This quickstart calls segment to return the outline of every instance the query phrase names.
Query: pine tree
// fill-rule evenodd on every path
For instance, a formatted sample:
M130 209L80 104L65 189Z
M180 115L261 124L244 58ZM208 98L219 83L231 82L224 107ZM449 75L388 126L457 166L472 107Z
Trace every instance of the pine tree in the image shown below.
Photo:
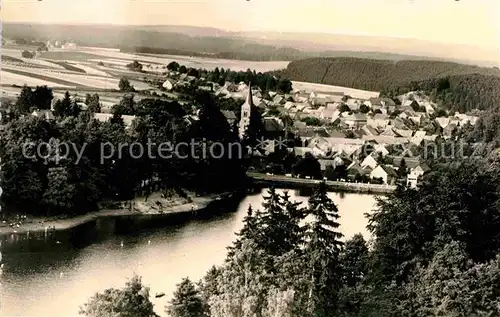
M59 117L62 117L71 116L73 112L72 108L72 101L70 95L68 91L66 91L66 92L63 99L61 100L57 100L54 106L54 114Z
M294 249L297 245L299 241L298 223L297 216L298 214L297 207L294 203L290 203L288 195L281 195L274 189L270 189L268 195L264 197L263 205L264 209L258 221L259 234L257 236L257 242L266 253L274 256L281 255Z
M237 250L241 249L244 240L250 240L257 241L257 234L259 233L258 228L258 220L257 218L260 212L260 210L254 211L251 205L250 205L247 211L247 214L243 220L243 228L236 235L237 239L232 246L228 247L228 253L227 258L228 260L232 258Z
M343 244L340 239L342 235L338 230L339 226L338 219L339 217L337 208L333 201L327 196L327 189L326 185L323 181L314 194L310 197L308 211L309 215L312 219L306 226L306 238L304 252L305 256L304 261L305 273L308 277L310 282L308 312L314 316L331 316L335 311L337 304L337 293L340 286L339 257Z

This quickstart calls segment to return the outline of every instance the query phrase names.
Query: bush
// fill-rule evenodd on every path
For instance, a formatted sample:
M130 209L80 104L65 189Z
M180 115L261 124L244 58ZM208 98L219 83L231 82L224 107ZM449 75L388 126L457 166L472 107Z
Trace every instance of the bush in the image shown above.
M25 49L22 53L22 57L25 58L33 58L34 56L34 54L26 50Z

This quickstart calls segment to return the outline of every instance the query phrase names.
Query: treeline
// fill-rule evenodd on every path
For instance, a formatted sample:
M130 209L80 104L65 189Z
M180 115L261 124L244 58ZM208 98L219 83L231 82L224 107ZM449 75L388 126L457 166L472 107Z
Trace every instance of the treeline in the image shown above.
M312 56L309 53L291 48L270 46L257 44L251 44L243 43L235 47L233 47L235 51L229 51L230 46L225 46L228 51L212 50L207 52L207 50L193 51L186 49L184 50L176 48L141 46L120 46L120 51L125 53L154 54L179 55L185 56L213 58L242 60L253 61L284 61L295 60ZM199 39L203 41L204 37Z
M259 72L253 71L249 69L245 71L233 71L229 69L219 68L217 67L213 70L189 68L174 61L167 65L167 69L198 78L204 78L212 82L217 83L222 86L227 82L235 84L239 84L241 82L247 84L251 81L252 86L258 86L264 92L272 91L284 93L289 93L292 89L292 84L290 80L282 76Z
M101 122L94 119L93 112L100 109L99 95L87 96L88 109L82 109L77 101L68 94L54 105L54 118L47 117L42 111L39 116L28 115L35 109L49 109L53 96L49 88L39 87L33 91L29 87L24 87L15 105L3 105L0 145L0 154L2 158L1 185L4 191L2 200L7 206L29 214L79 214L95 209L98 202L108 200L131 200L136 193L149 193L156 189L189 189L201 194L236 189L245 181L243 158L237 147L228 145L239 142L236 131L232 129L210 95L200 93L190 105L182 106L178 103L155 99L143 99L136 103L132 95L126 95L112 110L113 116L109 122ZM192 106L199 109L199 122L190 122L184 118ZM202 156L215 142L218 153ZM131 124L124 124L123 115L137 116ZM165 153L165 144L171 144L170 150ZM189 146L176 147L182 141Z
M342 239L338 208L327 194L325 183L321 184L305 206L292 201L287 193L280 193L272 189L265 195L262 208L251 206L236 240L229 249L226 261L221 265L212 267L197 284L186 278L181 281L166 307L166 313L173 317L239 317L244 316L279 317L349 317L372 316L382 317L473 316L496 316L500 314L500 281L500 237L496 231L500 223L500 216L498 212L500 169L499 161L474 160L439 166L428 175L419 190L399 186L395 192L378 200L376 209L368 217L373 240L370 245L359 233L346 241ZM113 311L143 317L156 316L147 290L136 276L123 290L111 289L90 299L82 308L82 315L93 316L98 312Z
M395 95L418 89L428 92L436 101L440 101L453 110L465 111L473 109L489 109L499 104L500 88L500 71L496 68L485 68L448 62L434 61L395 61L350 58L314 58L291 62L282 74L291 79L295 80L334 85L345 86L360 89L378 91L386 95Z

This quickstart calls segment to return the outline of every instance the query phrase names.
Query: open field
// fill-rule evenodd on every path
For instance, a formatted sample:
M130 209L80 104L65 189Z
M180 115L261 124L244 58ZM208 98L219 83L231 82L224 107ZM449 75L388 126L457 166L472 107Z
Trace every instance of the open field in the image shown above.
M56 86L61 87L73 87L77 86L73 83L52 78L21 71L17 70L9 70L3 69L0 73L0 83L3 84L13 85L17 85L21 86L25 84L29 86L39 86L46 85L52 87Z
M379 92L369 91L362 90L339 86L328 85L296 81L292 81L292 88L295 90L299 90L309 92L313 91L336 92L342 92L346 95L348 95L355 98L366 99L379 96Z
M31 77L46 81L45 85L52 86L56 85L89 87L103 89L118 89L119 78L103 77L74 73L52 72L41 69L22 69L10 66L4 66L3 69L8 72L27 77ZM153 88L147 84L142 82L131 80L131 83L136 89L141 90ZM14 82L5 81L2 79L2 84L10 84L23 85L24 83L22 78L16 77Z
M76 61L87 61L92 60L101 61L104 63L125 65L135 60L147 64L151 64L166 65L174 60L187 67L213 69L216 67L234 70L236 71L245 70L249 68L261 72L286 68L289 62L265 62L245 61L218 59L170 55L148 54L137 54L125 53L114 50L109 50L93 48L93 49L84 48L80 50L68 51L59 50L46 52L42 54L43 58L55 60Z
M285 67L288 62L258 62L202 58L194 58L183 56L162 55L148 54L141 55L121 52L114 50L95 48L85 48L77 50L66 50L58 49L45 52L33 59L26 59L21 56L22 50L13 46L2 50L3 66L4 73L1 79L1 85L16 85L21 86L25 84L31 86L42 85L84 89L98 89L107 90L118 89L119 78L126 77L137 90L150 90L155 88L144 82L143 77L162 79L162 75L166 70L168 63L175 61L188 67L212 69L216 67L235 70L245 70L249 68L259 72L277 69ZM141 62L146 73L131 71L125 66L135 60ZM115 101L105 101L110 103Z

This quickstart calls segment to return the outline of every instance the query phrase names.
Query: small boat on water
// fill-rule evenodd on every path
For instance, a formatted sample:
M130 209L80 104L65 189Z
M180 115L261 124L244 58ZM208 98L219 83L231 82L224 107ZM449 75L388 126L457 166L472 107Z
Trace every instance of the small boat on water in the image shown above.
M155 298L160 298L166 295L164 294L166 293L160 292L162 293L157 293L155 296Z

